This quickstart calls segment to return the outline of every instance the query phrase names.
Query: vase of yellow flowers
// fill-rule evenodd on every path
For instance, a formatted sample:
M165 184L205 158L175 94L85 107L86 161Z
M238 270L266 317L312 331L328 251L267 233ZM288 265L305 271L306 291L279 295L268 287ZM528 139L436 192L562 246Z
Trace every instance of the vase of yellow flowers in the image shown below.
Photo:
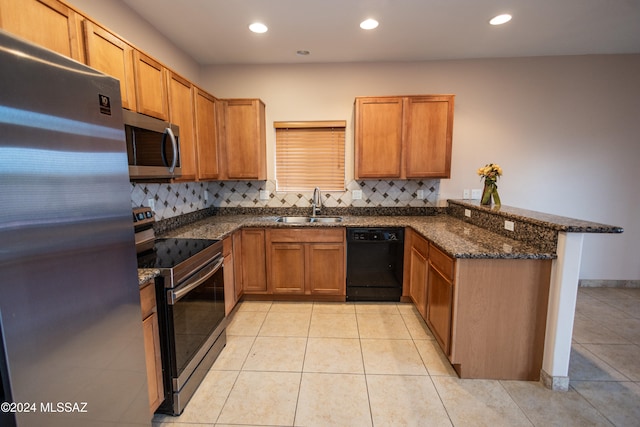
M477 172L484 181L484 188L481 200L481 205L491 205L493 199L494 204L500 207L501 201L497 189L497 180L502 174L502 168L496 164L490 163L478 169Z

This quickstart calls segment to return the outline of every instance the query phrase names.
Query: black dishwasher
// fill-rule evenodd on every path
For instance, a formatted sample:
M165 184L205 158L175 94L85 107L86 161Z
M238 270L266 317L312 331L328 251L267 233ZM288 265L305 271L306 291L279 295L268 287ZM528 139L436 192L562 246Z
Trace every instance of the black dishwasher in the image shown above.
M380 301L399 302L402 294L403 272L404 237L404 228L354 228L348 227L347 232L347 280L346 287L347 301Z

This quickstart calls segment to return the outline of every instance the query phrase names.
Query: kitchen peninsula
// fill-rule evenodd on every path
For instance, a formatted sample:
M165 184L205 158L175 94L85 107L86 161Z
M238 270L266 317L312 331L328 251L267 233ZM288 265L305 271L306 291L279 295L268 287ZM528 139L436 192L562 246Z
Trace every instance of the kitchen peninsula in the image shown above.
M337 223L286 224L277 221L279 214L302 214L297 211L252 211L228 209L213 210L212 215L188 224L173 220L164 230L165 237L221 239L242 244L237 232L245 230L301 229L321 232L322 228L371 227L406 227L415 238L405 240L405 274L403 300L414 303L427 322L444 352L461 377L541 380L550 388L562 390L568 388L568 366L583 233L622 233L622 228L613 226L534 212L506 206L500 208L480 206L476 201L450 200L448 207L417 210L397 208L380 215L359 215L357 209L337 210L325 213L342 216L342 221ZM445 306L445 317L429 319L419 303L430 304L412 295L411 278L427 276L413 275L411 267L412 242L423 240L437 258L424 257L426 271L436 270L444 279L430 276L432 283L444 284L449 293L429 294L426 284L418 290L438 300L438 307L431 307L434 313ZM236 276L243 260L234 251ZM278 299L266 287L259 297ZM255 296L245 288L244 295L248 298ZM242 298L242 290L233 294Z

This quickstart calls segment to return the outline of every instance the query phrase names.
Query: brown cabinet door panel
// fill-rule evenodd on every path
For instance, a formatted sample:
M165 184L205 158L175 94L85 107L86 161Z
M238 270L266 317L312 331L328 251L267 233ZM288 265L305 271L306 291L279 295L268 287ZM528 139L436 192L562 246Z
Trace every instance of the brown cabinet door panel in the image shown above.
M122 106L130 110L136 111L135 86L133 59L133 48L128 44L116 36L99 26L88 20L83 20L85 47L85 56L87 65L97 69L119 80L121 88Z
M70 8L55 0L0 0L0 28L12 33L39 45L76 60L82 61L81 37L79 27L79 16Z
M344 244L316 244L308 244L308 257L307 280L309 292L313 294L340 295L346 295L345 260L345 253Z
M429 266L428 278L427 297L428 304L427 313L427 322L445 354L449 355L450 349L451 329L453 294L453 285L442 276L433 266Z
M244 293L267 293L266 267L265 252L265 232L261 229L244 229L241 231L242 237L241 251L242 269L242 285Z
M269 265L269 289L275 294L305 294L305 248L304 244L285 243L270 243L268 263Z
M169 121L168 99L166 79L166 70L164 66L138 50L134 50L134 67L136 86L136 90L137 108L138 112L163 120Z
M205 180L217 179L220 177L219 162L219 150L217 134L218 131L216 111L218 105L215 98L200 89L195 89L195 121L197 148L197 159L198 179Z
M405 162L407 178L432 177L441 177L448 178L450 174L451 152L451 136L450 121L452 114L452 108L453 100L435 98L411 97L407 101L405 114L406 120L405 145L406 149Z
M401 177L401 154L403 123L403 102L402 97L396 98L358 98L356 102L355 178Z
M170 122L178 125L180 133L179 138L182 175L178 180L183 181L195 181L196 177L195 137L194 126L193 86L189 81L179 76L172 72L169 72L168 84L169 106L169 116Z

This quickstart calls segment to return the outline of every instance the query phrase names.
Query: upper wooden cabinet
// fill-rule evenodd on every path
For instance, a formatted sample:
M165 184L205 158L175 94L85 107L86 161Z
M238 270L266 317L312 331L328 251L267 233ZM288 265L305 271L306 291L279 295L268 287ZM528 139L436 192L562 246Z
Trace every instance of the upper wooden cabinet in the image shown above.
M220 169L219 165L220 153L218 141L218 118L217 109L220 108L220 101L206 92L196 87L194 91L195 105L195 126L197 146L197 171L198 179L205 180L214 180L220 178Z
M226 99L223 103L224 109L223 113L225 126L223 144L225 156L223 179L235 179L266 180L266 141L265 104L260 99Z
M356 97L355 108L355 179L372 178L449 178L450 174L454 95L420 95L422 96Z
M194 128L194 119L193 86L189 81L172 72L168 72L169 120L172 123L177 124L179 128L180 160L180 164L182 171L182 176L176 180L187 181L194 181L196 178L196 144Z
M144 114L163 120L169 120L168 94L166 78L167 71L163 65L138 50L134 50L133 54L134 58L134 67L136 87L137 111Z
M118 37L96 24L90 21L85 19L83 23L85 45L85 54L86 64L107 74L119 80L121 89L122 106L127 109L136 111L135 85L133 59L133 47Z
M79 17L74 10L55 0L0 0L0 27L5 30L32 42L79 61L83 61L83 53L81 48L80 21Z

